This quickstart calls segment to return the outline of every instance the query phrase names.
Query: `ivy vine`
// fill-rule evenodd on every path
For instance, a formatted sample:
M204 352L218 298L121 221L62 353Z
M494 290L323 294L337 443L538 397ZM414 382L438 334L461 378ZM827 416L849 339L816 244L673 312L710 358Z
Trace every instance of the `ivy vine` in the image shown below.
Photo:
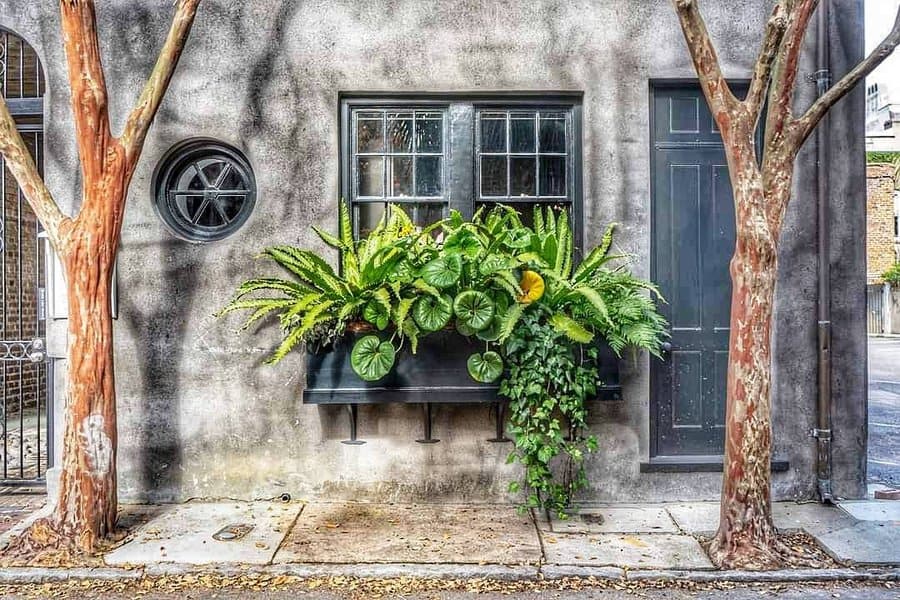
M598 445L595 436L583 436L587 418L586 400L596 395L598 375L596 348L576 343L549 322L550 315L547 310L538 309L525 313L503 346L508 371L500 383L500 393L510 399L509 429L515 438L515 447L507 462L520 462L525 470L523 482L515 481L509 485L509 493L518 493L524 485L526 499L523 508L544 508L564 518L575 493L588 484L583 463L586 455L597 450Z

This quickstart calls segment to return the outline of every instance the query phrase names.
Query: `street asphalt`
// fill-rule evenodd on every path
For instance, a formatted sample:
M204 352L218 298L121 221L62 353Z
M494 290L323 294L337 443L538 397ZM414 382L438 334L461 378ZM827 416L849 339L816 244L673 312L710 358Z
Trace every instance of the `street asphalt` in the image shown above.
M879 483L894 487L900 488L900 338L882 338L870 337L868 346L869 350L868 364L869 372L869 428L868 477L870 483Z

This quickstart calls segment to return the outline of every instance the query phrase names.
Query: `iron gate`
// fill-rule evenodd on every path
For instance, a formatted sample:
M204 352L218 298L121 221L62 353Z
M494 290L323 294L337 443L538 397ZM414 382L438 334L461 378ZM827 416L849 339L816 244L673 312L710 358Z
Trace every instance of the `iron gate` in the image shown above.
M869 334L880 335L884 333L884 286L880 284L867 285L867 330Z
M2 196L0 211L0 308L0 410L0 487L15 485L33 485L42 481L48 466L49 450L49 426L48 366L45 360L44 343L46 328L44 255L42 251L41 227L2 158L0 158L0 189ZM16 35L0 28L0 73L2 77L2 93L39 170L43 173L43 73L38 56L31 47Z

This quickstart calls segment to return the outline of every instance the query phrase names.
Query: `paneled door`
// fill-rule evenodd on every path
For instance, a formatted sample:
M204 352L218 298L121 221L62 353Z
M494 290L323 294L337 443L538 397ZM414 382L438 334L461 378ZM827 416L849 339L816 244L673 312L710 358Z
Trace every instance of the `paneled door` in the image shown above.
M714 456L723 453L731 285L728 265L735 246L735 228L733 199L722 141L699 86L683 85L655 86L652 91L652 275L668 302L660 307L671 324L672 337L663 361L653 360L651 378L651 457Z

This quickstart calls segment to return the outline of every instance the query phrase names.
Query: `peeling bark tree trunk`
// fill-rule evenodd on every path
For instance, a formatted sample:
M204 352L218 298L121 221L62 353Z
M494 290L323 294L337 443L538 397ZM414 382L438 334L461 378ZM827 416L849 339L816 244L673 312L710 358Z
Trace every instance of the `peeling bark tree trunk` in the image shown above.
M722 73L716 53L695 0L673 0L699 81L722 136L732 184L736 219L736 248L730 267L733 286L730 329L724 468L719 530L708 546L711 559L721 568L775 568L786 562L803 562L779 542L771 513L770 468L772 440L771 415L771 331L777 267L778 240L791 192L795 158L800 148L826 112L900 45L900 11L891 34L865 59L823 95L800 117L793 117L793 100L803 37L819 0L778 0L768 22L746 99L735 99ZM762 162L756 155L754 139L764 102L767 106Z
M46 545L68 550L93 552L98 541L116 529L117 489L116 466L117 432L111 304L111 278L119 243L127 191L147 133L174 72L189 33L200 0L176 0L175 17L154 68L118 139L110 133L106 86L100 54L93 0L60 0L60 14L72 95L71 101L82 171L83 193L80 210L74 219L63 215L41 178L2 97L0 101L0 152L44 228L66 271L69 329L67 396L61 480L55 513L51 519L40 521L32 527L31 534L20 537L20 546L27 552Z
M117 487L116 466L117 428L111 304L111 280L119 239L123 209L83 214L81 228L67 242L63 258L67 284L69 328L67 407L63 448L63 465L55 517L57 530L76 537L78 548L92 549L98 539L105 537L115 530L117 510ZM125 170L120 151L115 161L106 166L106 185L95 191L99 201L84 201L89 205L124 207Z

